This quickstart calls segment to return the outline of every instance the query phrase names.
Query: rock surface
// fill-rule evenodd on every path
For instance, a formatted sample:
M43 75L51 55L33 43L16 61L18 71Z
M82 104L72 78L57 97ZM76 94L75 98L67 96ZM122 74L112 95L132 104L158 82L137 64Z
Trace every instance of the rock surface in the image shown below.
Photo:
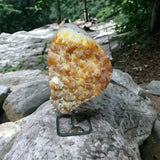
M156 120L154 124L154 129L153 127L154 131L157 133L159 140L160 138L160 121L158 120Z
M5 67L16 67L20 62L27 61L32 56L42 55L44 52L47 53L52 40L58 27L53 25L47 25L47 26L36 29L33 30L29 32L23 31L17 32L13 34L9 34L3 33L0 35L0 71L1 73L4 68Z
M160 96L160 81L153 80L150 84L149 82L149 84L146 88L148 92L154 95Z
M141 94L139 95L143 97L143 98L145 97L145 93L142 88L135 83L134 82L132 78L128 73L124 72L122 72L122 71L118 69L114 69L112 80L114 80L114 81L119 83L121 85L125 87L129 90L133 92L138 95Z
M136 160L140 159L136 153L118 132L106 121L101 121L101 116L95 116L91 117L92 124L93 128L93 132L91 134L83 136L65 137L61 137L57 136L56 129L56 115L53 107L50 102L47 102L41 106L32 117L26 124L22 131L17 137L12 148L9 153L5 156L4 160L12 160L17 159L21 160L26 159L35 159L52 160L50 159L58 160L62 159L67 160L98 159L107 160L114 159L112 160L129 159L136 159ZM69 125L66 121L62 126Z
M5 156L4 160L22 160L27 159L31 160L37 159L52 160L61 159L65 160L74 159L74 160L79 159L124 160L140 160L139 147L150 134L152 129L153 123L156 118L156 114L147 98L145 99L144 93L139 86L134 83L131 77L128 74L114 69L113 78L118 84L111 83L105 91L98 97L82 105L78 110L79 113L87 113L90 117L93 128L93 132L90 134L85 136L67 137L64 138L57 136L56 129L56 113L49 101L44 104L34 113L30 116L22 119L16 122L5 123L0 125L0 160ZM49 25L29 32L22 31L12 34L8 34L2 33L0 36L0 72L2 72L5 67L14 67L23 62L22 68L26 69L30 68L34 69L38 68L43 70L45 66L38 64L38 56L47 52L54 35L59 26ZM20 93L24 93L19 89L30 84L35 84L38 79L39 82L44 81L48 81L48 76L43 75L40 70L24 70L20 71L0 74L0 85L3 85L12 90L11 97L13 92L20 96ZM108 42L108 35L114 32L103 33L106 29L105 24L104 24L90 28L96 31L89 33L105 50L108 54L110 49ZM62 122L62 128L67 129L66 126L70 126L69 120ZM85 127L86 123L82 117L80 124ZM159 134L159 123L156 122L154 127L156 127ZM30 92L34 91L30 87ZM22 101L17 101L19 105ZM27 107L31 106L29 103ZM21 131L22 125L24 127Z
M4 74L0 73L0 84L6 86L11 89L12 92L10 94L7 98L5 103L4 106L3 106L7 114L8 118L12 121L18 120L18 119L31 113L40 105L44 102L49 99L50 94L49 83L49 78L48 76L43 74L40 70L20 70L22 71L10 72Z
M21 68L23 70L29 69L33 69L46 70L47 65L47 61L45 59L44 62L42 62L40 61L41 57L45 56L44 57L44 59L46 55L41 55L39 56L30 56L27 60L26 58L24 62L23 60L23 64Z
M15 121L20 119L32 113L43 103L49 99L50 95L50 91L49 84L48 80L39 80L31 82L22 84L19 88L11 93L6 99L3 105L3 108L7 116L10 121Z
M133 144L133 148L135 149L136 148L136 144L141 145L144 139L145 139L150 135L153 123L155 121L156 117L156 112L153 108L150 101L149 100L145 100L141 97L133 92L132 92L125 88L110 83L110 84L106 90L99 96L83 105L83 106L89 110L93 109L96 114L102 114L102 120L105 120L109 122L112 126L113 127L119 130L119 131L124 137L128 141Z
M110 45L110 39L114 34L115 36L114 29L113 29L115 25L115 24L111 19L111 21L107 23L102 23L104 22L97 24L99 25L93 25L91 28L92 32L88 32L89 34L95 41L97 43L103 48L108 55L110 59L110 60L114 60L113 59L111 52L111 49L109 45Z
M42 74L41 70L20 70L22 71L10 72L4 74L0 73L0 84L2 85L6 85L4 86L10 87L11 90L14 91L19 88L19 85L21 85L25 83L28 83L39 80L48 80L48 76L47 76L43 74Z
M5 155L6 154L8 153L12 146L17 135L20 131L21 130L23 125L27 122L28 119L29 121L30 116L29 116L27 117L26 117L18 121L14 122L8 122L0 125L0 160L4 160L3 159Z
M57 136L56 129L56 113L49 101L42 105L31 117L15 140L10 152L5 156L4 160L25 159L37 159L35 158L44 159L52 159L56 160L62 159L66 160L73 159L101 159L107 160L114 159L112 160L127 159L140 160L140 156L138 146L142 144L145 139L150 135L152 128L154 122L156 118L156 112L152 107L149 100L145 99L124 87L110 83L107 89L99 96L83 104L82 106L78 108L77 112L82 113L87 113L90 117L93 128L93 130L91 134L83 136L65 137L65 138ZM65 120L62 124L62 128L66 129L70 124L69 120ZM79 119L81 125L86 128L86 124L83 118Z
M49 49L50 45L55 34L59 27L58 25L56 26L51 24L28 32L24 31L20 31L13 34L4 33L0 34L0 72L1 72L8 69L9 68L16 67L19 65L23 69L39 69L43 70L44 69L46 65L44 64L40 64L38 60L40 55L43 55L47 53ZM92 32L88 32L94 40L101 45L104 49L109 55L110 59L112 59L112 57L110 53L110 50L108 46L109 40L108 36L115 34L113 29L115 24L113 21L109 21L111 22L97 24L91 27Z
M0 127L0 160L4 160L3 159L6 153L8 153L11 148L12 145L17 134L20 130L20 126L15 124L11 122L9 122L7 123L1 124Z

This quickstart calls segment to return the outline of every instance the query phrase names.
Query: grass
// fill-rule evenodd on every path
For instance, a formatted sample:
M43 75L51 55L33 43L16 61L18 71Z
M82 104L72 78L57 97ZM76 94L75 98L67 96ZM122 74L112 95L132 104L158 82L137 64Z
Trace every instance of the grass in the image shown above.
M38 62L39 64L46 63L47 59L47 55L42 55L38 57Z
M19 61L21 62L15 67L4 67L3 69L3 73L11 72L15 71L19 71L22 67L23 63L23 61Z

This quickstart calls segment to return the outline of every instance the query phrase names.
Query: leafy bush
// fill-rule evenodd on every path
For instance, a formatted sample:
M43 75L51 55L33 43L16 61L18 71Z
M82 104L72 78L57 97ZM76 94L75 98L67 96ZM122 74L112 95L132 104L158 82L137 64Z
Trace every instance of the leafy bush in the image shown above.
M112 4L116 6L116 10L120 12L119 13L118 17L115 18L115 22L119 23L118 24L116 30L117 28L118 32L123 32L130 31L139 30L147 28L148 23L149 21L149 17L151 13L151 4L150 0L145 0L147 1L141 0L114 0L116 1L111 1ZM120 18L119 20L117 19Z
M154 40L155 35L153 34L154 35L149 35L148 32L139 32L133 31L135 32L131 32L122 36L114 38L112 38L112 41L118 40L122 47L124 53L127 53L134 50L140 50L146 48L152 44Z
M116 24L115 29L117 33L120 33L125 32L126 28L126 23L128 23L128 17L127 16L123 14L120 14L116 16L115 15L114 19L113 19Z
M108 8L104 8L99 11L96 17L98 20L98 22L106 21L106 19L107 19L113 15L113 8L109 7Z
M50 0L34 0L30 1L24 0L25 1L19 0L16 1L12 0L3 0L5 1L0 0L0 32L7 32L12 33L19 30L30 30L41 26L50 23L60 22L65 19L73 21L77 19L83 19L83 0L54 0L56 1ZM122 32L131 31L139 29L146 28L148 23L149 18L151 11L151 1L149 0L108 0L88 0L87 3L88 12L90 17L97 18L98 22L105 21L112 16L117 24L116 29L118 32Z
M28 1L24 0L25 1L17 0L16 2L13 0L3 0L5 1L0 0L0 34L1 32L5 32L12 33L21 30L31 30L31 29L39 27L48 23L51 23L51 21L49 18L50 10L41 10L38 8L37 7L37 0Z

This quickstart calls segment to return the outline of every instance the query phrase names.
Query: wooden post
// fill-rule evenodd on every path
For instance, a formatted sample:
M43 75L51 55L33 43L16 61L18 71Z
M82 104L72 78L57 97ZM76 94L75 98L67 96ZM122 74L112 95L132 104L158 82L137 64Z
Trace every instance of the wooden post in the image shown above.
M85 22L88 22L88 17L87 4L86 0L83 0L83 10L84 8L83 13L83 17Z
M150 31L152 32L156 32L160 31L160 0L155 0L153 1L152 10L151 18L150 27Z

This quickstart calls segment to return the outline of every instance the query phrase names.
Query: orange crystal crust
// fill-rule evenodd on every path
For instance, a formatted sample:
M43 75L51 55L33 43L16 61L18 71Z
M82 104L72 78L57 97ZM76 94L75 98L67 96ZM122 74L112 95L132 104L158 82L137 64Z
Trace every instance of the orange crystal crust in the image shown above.
M60 29L55 36L50 48L47 59L49 71L50 81L51 95L53 106L57 109L62 113L69 113L74 110L83 103L97 96L106 88L110 81L112 77L112 71L113 71L111 63L108 56L102 48L95 42L83 31L76 26L68 24L70 25L65 26Z

